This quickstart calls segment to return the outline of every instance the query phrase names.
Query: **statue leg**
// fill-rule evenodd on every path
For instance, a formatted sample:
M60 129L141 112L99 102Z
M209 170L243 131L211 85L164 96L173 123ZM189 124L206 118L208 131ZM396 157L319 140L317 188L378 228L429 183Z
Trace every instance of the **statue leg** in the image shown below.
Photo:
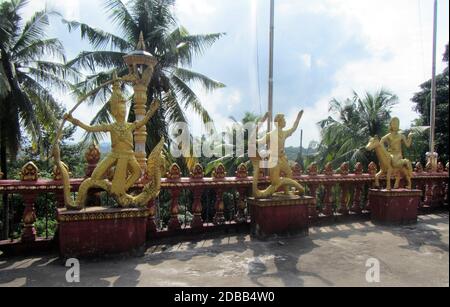
M122 159L118 159L115 170L114 175L114 177L112 181L111 194L115 196L119 197L127 193L125 188L127 175L128 167L128 159L124 158L120 158Z
M96 183L102 180L110 168L115 165L116 159L111 157L107 157L102 160L100 164L96 167L92 174L90 178L86 180L80 185L76 201L77 207L83 208L85 205L89 190L91 187L96 185Z
M385 173L383 172L385 171L381 170L375 175L375 188L380 188L379 178Z
M107 173L110 168L116 164L117 159L115 158L109 157L104 158L100 163L95 169L92 174L91 179L94 180L102 180Z
M395 178L396 178L394 186L394 189L398 189L400 185L401 177L402 172L400 171L401 170L397 171Z
M286 174L286 177L292 182L291 185L292 186L296 188L298 193L300 196L305 194L305 188L295 180L293 178L293 173L291 167L290 169L288 162L286 166L283 170ZM285 186L285 193L288 194L289 192L289 187L287 186Z
M387 180L386 188L387 190L391 190L392 189L391 186L391 182L392 170L393 172L392 168L389 168L386 173L386 182Z
M128 161L128 169L132 170L131 171L131 175L127 180L126 184L125 185L125 190L128 191L137 181L141 176L141 170L140 166L137 161L137 160L133 158Z

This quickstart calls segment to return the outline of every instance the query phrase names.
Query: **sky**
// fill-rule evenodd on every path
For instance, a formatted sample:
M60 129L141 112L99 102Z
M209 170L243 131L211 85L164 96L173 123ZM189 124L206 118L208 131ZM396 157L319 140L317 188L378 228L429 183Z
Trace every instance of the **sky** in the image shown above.
M319 141L321 135L316 122L329 116L328 105L331 98L344 99L352 95L353 90L362 93L386 88L396 94L400 102L393 110L393 115L400 117L402 129L409 128L413 120L418 117L410 100L419 89L419 85L431 77L433 13L433 0L275 0L274 108L274 112L286 114L288 125L292 124L299 110L306 110L299 129L287 142L287 146L298 146L300 142L300 128L304 131L304 147L311 141ZM240 120L247 111L262 115L267 111L269 36L269 0L178 0L175 9L177 20L193 34L223 32L227 34L195 61L191 68L225 84L226 88L208 94L194 83L193 87L219 130L232 122L230 116ZM26 10L27 17L45 6L58 10L67 19L81 21L112 32L116 31L104 12L104 0L31 0ZM49 36L61 38L69 60L83 50L92 50L87 43L81 41L78 33L69 34L63 25L55 19L49 30ZM442 55L449 40L449 0L439 0L438 24L437 67L439 72L443 71ZM89 123L98 108L84 105L73 115ZM194 134L199 135L206 131L189 109L187 113ZM66 93L59 93L58 97L68 108L74 105L74 99ZM83 135L79 130L77 137Z

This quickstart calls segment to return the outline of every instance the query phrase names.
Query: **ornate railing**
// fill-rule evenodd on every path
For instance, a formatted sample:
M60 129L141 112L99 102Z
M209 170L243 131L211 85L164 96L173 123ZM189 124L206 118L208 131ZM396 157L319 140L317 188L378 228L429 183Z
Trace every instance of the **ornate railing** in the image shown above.
M150 239L170 236L180 233L200 232L232 226L249 224L249 218L246 197L251 195L252 181L245 166L241 164L234 177L227 177L223 165L217 167L210 178L206 178L200 165L195 166L189 178L182 178L180 168L175 164L170 167L165 179L162 179L162 191L160 198L148 204L149 213L148 228ZM344 163L336 172L329 163L320 173L316 164L310 165L304 174L298 164L292 168L295 179L306 187L307 194L316 198L316 204L310 207L310 218L312 222L325 218L353 215L366 214L370 209L367 195L377 171L375 163L369 165L368 173L364 173L362 165L358 163L351 172L348 163ZM64 201L61 178L58 172L54 169L53 179L39 179L37 167L31 162L23 166L21 180L0 180L0 194L21 195L24 208L21 220L22 232L19 241L23 243L33 242L37 239L34 224L36 220L35 205L36 199L43 195L53 195L58 208L64 207ZM413 187L423 191L423 197L420 208L441 206L448 202L448 163L445 168L440 162L437 172L432 172L428 167L424 170L419 162L415 168L413 179ZM98 191L92 191L90 202L97 205L105 201ZM90 160L85 174L89 176L98 161L98 156ZM71 179L72 190L75 194L84 179ZM261 187L269 184L267 178L263 177L260 182ZM161 210L164 206L169 216L164 217ZM134 189L141 189L142 185L138 184Z

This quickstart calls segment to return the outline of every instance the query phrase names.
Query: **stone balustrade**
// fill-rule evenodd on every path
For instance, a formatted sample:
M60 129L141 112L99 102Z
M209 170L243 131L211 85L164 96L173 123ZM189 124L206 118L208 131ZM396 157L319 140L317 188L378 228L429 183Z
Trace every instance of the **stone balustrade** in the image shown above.
M236 174L227 174L223 165L219 165L213 172L211 177L205 177L202 166L198 164L194 167L189 177L182 177L180 167L174 163L162 181L162 192L167 191L170 198L168 205L169 218L166 224L161 223L161 202L156 200L148 204L149 213L148 226L149 238L172 235L178 233L207 230L216 227L224 227L249 223L249 215L247 210L246 197L251 195L252 178L244 164L237 168ZM331 217L363 214L370 211L367 194L373 183L377 168L375 163L370 163L367 174L359 162L352 171L348 163L344 163L337 171L328 163L321 172L315 164L311 164L304 172L297 163L292 169L295 179L306 187L306 194L316 199L315 204L308 209L311 221ZM45 193L54 194L58 207L64 207L64 199L61 178L55 169L53 179L39 179L39 171L34 163L29 162L22 169L21 180L0 180L0 194L22 194L24 209L22 219L22 229L21 242L32 242L38 239L34 227L36 216L34 204L37 197ZM419 207L438 207L448 202L448 165L439 164L438 170L434 172L418 163L415 167L413 179L413 187L423 191L423 199ZM87 154L88 162L86 169L86 177L91 173L99 159L97 148L91 147L92 154ZM72 192L76 193L84 178L71 179ZM98 191L92 191L95 198L91 199L97 206L101 200ZM262 187L269 185L268 179L263 177L259 182ZM143 185L137 184L134 189L140 190ZM185 220L179 217L183 208ZM233 201L225 201L225 194ZM191 217L186 221L187 214ZM181 198L183 194L183 204Z

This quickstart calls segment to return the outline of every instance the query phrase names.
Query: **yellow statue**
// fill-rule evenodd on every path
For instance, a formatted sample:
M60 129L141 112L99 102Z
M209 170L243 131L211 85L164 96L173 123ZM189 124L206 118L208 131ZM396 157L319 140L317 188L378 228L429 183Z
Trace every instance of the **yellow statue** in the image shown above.
M151 176L150 181L144 188L143 192L136 196L128 195L127 191L138 181L142 174L141 169L135 157L133 141L133 131L139 129L147 123L159 107L159 102L155 101L146 115L142 120L131 123L126 122L126 101L121 92L119 82L115 77L113 81L113 93L110 101L111 113L116 121L111 124L105 124L94 126L87 125L72 117L70 113L65 115L64 119L75 125L80 127L89 132L109 132L111 135L111 151L100 163L95 169L91 177L87 179L81 184L75 203L70 196L70 191L69 176L60 159L59 146L57 143L54 152L55 160L60 169L64 185L65 204L68 209L80 209L85 206L88 190L92 188L101 188L108 192L117 202L122 207L139 206L137 207L146 206L149 201L158 195L160 186L161 170L163 163L162 150L164 143L164 138L158 144L148 158L146 172L148 176ZM112 181L105 179L109 170L114 167L114 175Z
M274 119L275 129L265 134L263 138L257 140L258 145L268 144L268 149L269 157L268 161L270 186L264 190L259 190L258 186L260 170L260 163L262 160L260 156L251 159L252 161L254 173L253 180L253 196L256 198L269 198L273 196L289 197L293 195L304 195L305 190L303 186L293 179L293 174L285 152L285 143L286 139L294 134L298 127L300 121L303 115L303 110L298 115L293 127L291 129L283 130L286 126L285 116L281 114L276 115ZM269 114L267 114L257 123L257 127L256 131L258 131L260 124L267 120ZM281 189L284 189L284 192L277 192ZM293 188L295 190L289 190Z
M391 176L395 175L396 179L394 189L398 189L400 182L402 173L406 179L408 189L412 188L411 180L413 171L412 164L409 160L403 158L402 148L402 144L409 148L412 144L412 139L413 135L412 133L405 137L400 131L400 122L398 118L393 118L390 123L389 131L390 133L385 136L380 140L377 136L371 138L366 148L368 150L375 150L377 156L380 163L381 171L375 175L375 186L379 188L379 179L382 175L386 174L387 185L386 189L391 191ZM385 144L389 145L387 150Z

